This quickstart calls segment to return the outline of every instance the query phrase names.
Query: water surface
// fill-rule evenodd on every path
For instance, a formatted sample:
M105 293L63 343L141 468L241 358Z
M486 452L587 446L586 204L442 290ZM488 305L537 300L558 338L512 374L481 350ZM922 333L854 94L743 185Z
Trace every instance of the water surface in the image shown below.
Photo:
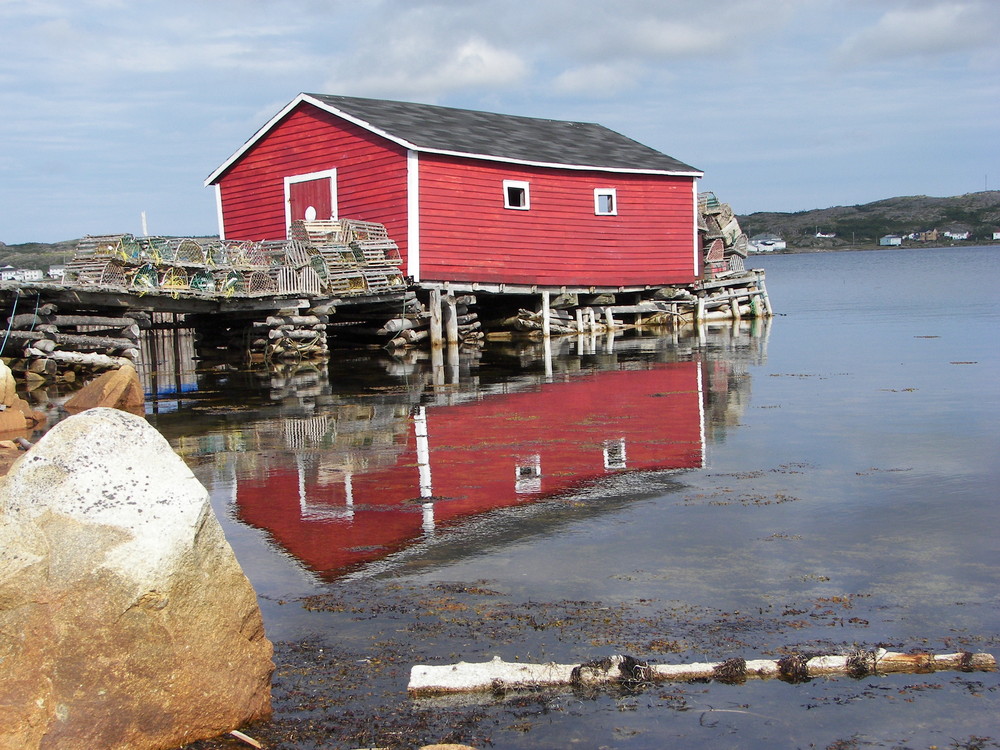
M197 373L198 388L150 416L206 483L241 562L260 594L271 639L285 643L323 642L369 660L391 651L401 666L381 677L381 712L443 710L414 706L404 694L408 664L491 658L577 662L627 650L640 659L676 662L876 647L1000 652L998 521L1000 248L990 247L759 256L777 318L651 337L581 337L540 344L490 344L476 356L394 359L377 350L340 352L324 371ZM740 685L659 686L634 694L552 694L516 707L500 697L487 707L448 708L468 724L458 739L489 741L496 747L722 747L999 746L997 675L941 673ZM493 606L533 623L510 640L486 626ZM351 608L302 606L301 596L372 598ZM304 720L300 703L285 695L277 718ZM354 747L346 719L331 731L337 747ZM605 636L593 613L610 612ZM372 742L392 743L373 729Z

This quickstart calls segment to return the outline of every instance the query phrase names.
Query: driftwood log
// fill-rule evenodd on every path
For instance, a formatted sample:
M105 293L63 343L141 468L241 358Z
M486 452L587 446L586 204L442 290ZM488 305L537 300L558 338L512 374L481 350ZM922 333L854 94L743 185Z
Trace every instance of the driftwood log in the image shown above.
M991 654L963 652L948 654L912 653L908 654L877 649L872 651L858 651L850 654L807 657L791 655L778 660L733 658L726 661L669 665L651 665L628 656L617 655L586 664L532 664L505 662L498 657L483 663L460 662L452 665L416 665L412 667L408 690L413 695L510 690L565 686L596 686L619 683L703 679L738 682L748 678L779 678L795 682L826 675L848 675L856 677L897 672L931 672L940 670L991 671L996 670L996 660Z

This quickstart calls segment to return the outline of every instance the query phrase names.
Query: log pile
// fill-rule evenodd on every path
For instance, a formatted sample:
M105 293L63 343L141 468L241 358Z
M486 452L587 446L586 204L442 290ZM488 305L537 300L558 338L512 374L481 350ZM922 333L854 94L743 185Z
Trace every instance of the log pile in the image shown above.
M116 369L125 364L136 364L140 358L140 330L151 326L151 319L148 313L134 311L119 315L78 312L60 315L55 304L42 304L32 312L13 314L7 318L8 330L3 341L3 356L11 358L11 368L16 372L31 373L43 379L49 379L66 370L84 371Z
M207 366L223 365L238 361L264 362L292 360L297 361L322 359L328 356L329 350L327 335L331 305L321 305L304 311L293 308L281 309L261 320L253 320L237 315L187 315L187 323L194 328L196 358Z
M567 307L557 307L560 298L555 299L549 309L549 330L551 335L567 335L596 334L636 327L655 326L671 326L692 309L696 296L686 291L669 289L669 298L659 299L643 299L630 303L618 303L614 294L595 295L587 304ZM535 333L544 331L543 310L534 311L521 308L517 314L502 321L501 326L523 332Z
M298 314L296 310L280 310L276 315L268 316L263 323L254 323L252 327L253 336L250 349L251 353L262 351L265 360L310 360L326 357L329 352L326 332L329 318L326 314ZM259 348L263 342L263 349Z
M429 340L432 315L428 307L413 297L398 316L389 320L376 333L380 336L392 336L387 345L390 350L408 349ZM446 319L450 314L449 309L454 309L455 327L459 345L476 345L485 339L478 313L473 308L477 301L475 295L468 294L442 299L442 318Z

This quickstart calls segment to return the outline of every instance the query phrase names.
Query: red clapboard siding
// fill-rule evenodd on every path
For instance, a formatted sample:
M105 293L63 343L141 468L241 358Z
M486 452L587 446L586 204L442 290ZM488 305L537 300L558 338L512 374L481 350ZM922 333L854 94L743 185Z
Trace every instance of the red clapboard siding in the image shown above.
M689 283L697 279L694 178L536 167L423 152L419 155L420 280L467 282L615 287ZM398 144L303 101L269 130L218 178L226 238L235 239L279 239L286 236L284 177L336 169L337 216L383 223L407 259L408 221L407 150ZM503 180L518 180L530 183L530 210L504 209ZM594 213L594 189L615 188L617 216L599 216Z
M421 159L420 176L421 279L426 280L565 285L621 286L691 282L695 279L693 242L694 193L691 178L523 167L424 154ZM530 210L504 209L503 180L528 181ZM594 214L594 189L613 188L617 191L617 216L599 216Z
M308 105L299 105L232 166L220 180L223 218L227 238L252 240L279 239L286 237L284 201L284 177L337 168L338 216L384 223L405 256L406 228L406 153L404 149L361 128Z

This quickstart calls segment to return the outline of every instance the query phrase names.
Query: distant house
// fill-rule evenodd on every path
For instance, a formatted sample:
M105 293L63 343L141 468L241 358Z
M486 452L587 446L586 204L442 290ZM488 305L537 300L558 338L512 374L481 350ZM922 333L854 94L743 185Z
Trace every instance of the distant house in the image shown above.
M486 291L567 287L573 290L625 290L693 282L701 276L703 263L696 218L699 170L597 124L540 119L412 103L316 94L300 94L280 111L205 180L216 189L220 237L237 240L285 239L294 220L349 218L382 223L399 246L406 274L426 287L477 288Z
M7 281L41 281L44 277L44 273L39 269L22 269L16 268L8 264L0 268L0 280Z
M992 234L992 239L995 240L1000 240L1000 230L994 230Z
M898 246L902 244L902 237L898 235L886 235L881 237L879 241L879 246Z
M954 240L969 240L971 232L967 231L946 231L942 233L944 237Z
M780 237L773 234L766 233L753 236L748 240L748 250L751 252L769 252L786 249L786 242Z
M53 265L49 267L48 272L48 277L52 279L62 279L65 275L66 266L61 264L59 265Z

